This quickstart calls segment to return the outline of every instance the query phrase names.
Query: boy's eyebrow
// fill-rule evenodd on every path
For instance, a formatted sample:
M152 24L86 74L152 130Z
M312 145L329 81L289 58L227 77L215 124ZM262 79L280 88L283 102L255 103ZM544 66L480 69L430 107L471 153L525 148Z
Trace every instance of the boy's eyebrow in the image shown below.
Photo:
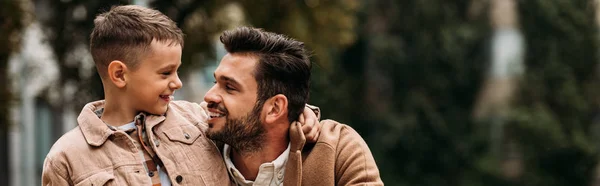
M170 64L164 67L159 69L159 71L170 69L175 68L179 65L174 64Z
M240 83L235 80L234 78L223 75L219 76L219 80L220 79L224 81L227 81L233 84L234 84L234 86L240 87ZM216 79L217 79L216 74L213 74L213 75L215 78Z

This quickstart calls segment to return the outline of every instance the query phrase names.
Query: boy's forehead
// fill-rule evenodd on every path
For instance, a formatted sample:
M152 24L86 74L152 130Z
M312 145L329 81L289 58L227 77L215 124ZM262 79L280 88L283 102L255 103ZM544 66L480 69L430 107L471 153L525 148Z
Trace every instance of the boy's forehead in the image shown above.
M163 68L169 66L179 66L181 63L181 56L182 50L180 45L176 44L171 44L167 42L153 41L148 48L145 53L141 55L140 61L143 63L150 63L144 66L150 66L156 68Z

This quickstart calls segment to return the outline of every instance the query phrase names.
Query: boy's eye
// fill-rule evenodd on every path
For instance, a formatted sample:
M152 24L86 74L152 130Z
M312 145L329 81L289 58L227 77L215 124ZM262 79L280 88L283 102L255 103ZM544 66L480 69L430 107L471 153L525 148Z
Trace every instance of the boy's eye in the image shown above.
M172 74L171 73L171 72L164 72L160 74L165 75L167 76Z

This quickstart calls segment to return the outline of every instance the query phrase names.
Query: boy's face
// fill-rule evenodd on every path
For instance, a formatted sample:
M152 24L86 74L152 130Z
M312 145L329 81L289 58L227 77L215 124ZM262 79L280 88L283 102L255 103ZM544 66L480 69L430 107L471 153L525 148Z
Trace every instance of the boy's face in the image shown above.
M232 138L243 139L243 136L251 136L260 131L262 126L256 126L260 125L262 108L257 108L253 112L257 99L257 83L253 74L255 68L258 62L258 58L252 55L240 54L227 54L222 59L214 73L215 79L215 84L206 94L204 99L208 104L208 108L210 116L208 121L209 127L207 134L208 137L215 137L219 136ZM227 129L236 129L241 129L237 131L230 131ZM240 125L238 126L226 126L228 125ZM234 134L241 135L236 137ZM218 141L223 139L214 139Z
M181 57L182 49L180 45L173 45L169 46L167 43L154 40L151 44L150 49L141 59L136 69L128 75L127 84L125 90L130 101L129 105L135 108L136 111L144 111L151 114L160 115L165 113L175 91L182 87L182 83L178 76L177 71L181 63Z

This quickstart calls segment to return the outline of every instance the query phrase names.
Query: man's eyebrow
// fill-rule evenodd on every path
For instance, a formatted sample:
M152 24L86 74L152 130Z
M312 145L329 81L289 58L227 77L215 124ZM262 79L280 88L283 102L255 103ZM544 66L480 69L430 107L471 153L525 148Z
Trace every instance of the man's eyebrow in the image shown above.
M219 76L219 80L220 79L224 81L230 82L230 83L234 84L234 86L240 87L240 83L234 79L234 78L222 75L223 76ZM214 74L212 75L216 78L214 79L218 79L216 77L216 74Z

